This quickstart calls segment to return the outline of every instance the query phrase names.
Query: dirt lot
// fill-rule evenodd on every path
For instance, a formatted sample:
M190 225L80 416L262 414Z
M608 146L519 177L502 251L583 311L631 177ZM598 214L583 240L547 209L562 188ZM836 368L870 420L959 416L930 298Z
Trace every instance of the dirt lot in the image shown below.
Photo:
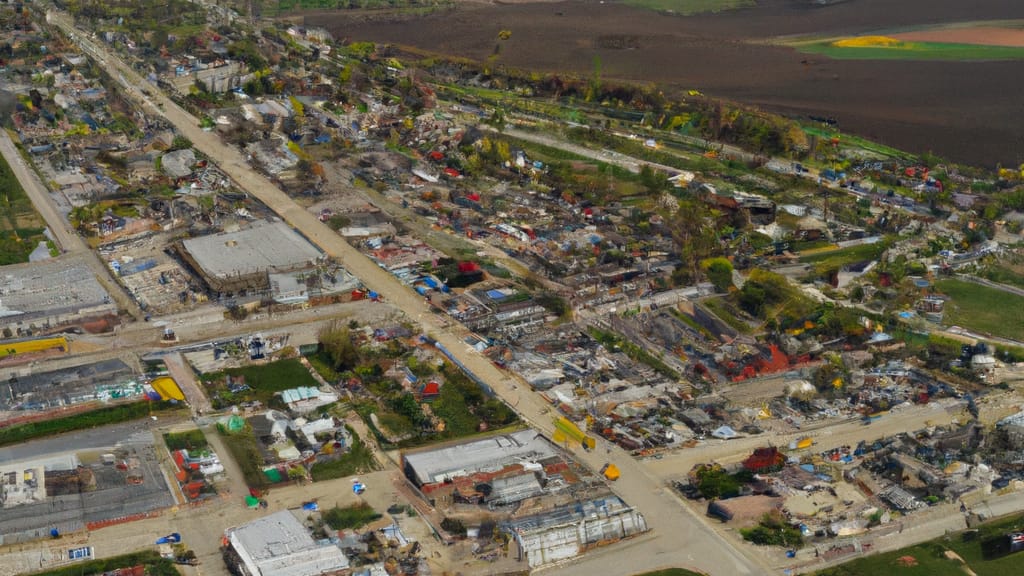
M338 38L412 45L426 50L483 60L493 55L499 30L511 30L512 37L502 42L497 63L513 67L585 75L593 72L595 57L600 58L603 77L654 82L681 89L697 88L708 94L744 102L794 116L833 116L842 128L896 147L919 152L930 151L965 163L1015 165L1024 160L1024 116L1018 95L1022 82L1018 62L923 62L832 60L800 54L790 48L767 44L768 39L793 35L839 36L960 22L1005 19L1020 16L1018 0L981 0L969 3L936 3L930 0L847 0L827 7L813 7L810 0L764 0L754 9L689 17L672 17L616 4L578 1L505 5L468 4L453 11L437 13L417 19L336 12L306 17L330 28ZM605 42L615 37L628 37L630 42ZM458 34L439 34L437 30L455 30Z

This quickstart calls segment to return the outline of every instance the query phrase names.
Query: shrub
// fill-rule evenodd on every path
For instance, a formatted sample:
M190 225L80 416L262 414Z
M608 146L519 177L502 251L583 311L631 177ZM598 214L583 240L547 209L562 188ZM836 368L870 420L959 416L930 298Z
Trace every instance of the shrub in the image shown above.
M756 527L739 530L745 540L756 544L781 546L793 548L803 546L803 537L801 531L789 524L781 512L774 511L764 515Z
M383 517L366 503L365 503L355 505L346 507L335 507L327 510L322 513L322 518L326 524L335 530L351 529L358 528Z

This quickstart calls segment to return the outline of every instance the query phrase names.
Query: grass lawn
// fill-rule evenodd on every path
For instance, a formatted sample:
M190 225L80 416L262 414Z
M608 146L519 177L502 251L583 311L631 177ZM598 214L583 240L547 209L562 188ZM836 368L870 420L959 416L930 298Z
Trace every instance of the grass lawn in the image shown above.
M997 555L987 558L983 551L992 540L1010 531L1019 530L1024 526L1024 517L1016 517L1006 520L998 521L982 526L975 538L965 541L963 535L957 534L948 538L941 538L897 551L861 558L836 567L817 572L817 576L871 576L893 574L904 576L963 576L966 572L960 563L943 556L947 549L957 553L978 576L1011 576L1020 574L1024 555ZM909 555L917 562L916 566L902 566L896 559Z
M382 517L382 515L378 513L366 503L362 503L356 505L345 507L335 507L322 512L322 518L326 524L334 530L352 529L361 527Z
M247 426L243 431L236 433L222 433L224 443L234 460L242 471L245 482L251 488L261 489L267 486L270 480L261 472L264 461L256 440L251 429Z
M723 298L709 298L701 301L700 305L738 332L742 334L747 334L751 332L753 328L749 323L736 316L731 310L730 304Z
M327 353L323 351L319 351L306 357L307 360L316 372L329 383L335 383L339 381L342 376L332 366L331 361Z
M294 358L277 361L267 364L228 369L224 372L233 376L241 375L245 377L246 384L253 390L272 392L277 392L301 386L318 387L317 382L299 360Z
M683 15L690 15L711 12L718 12L756 5L756 0L623 0L625 4L641 8L660 11L669 11Z
M831 41L812 41L792 44L795 48L801 52L823 55L833 59L896 60L930 60L963 61L1024 60L1024 47L990 46L967 44L932 42L904 42L890 46L837 46Z
M828 267L840 267L862 261L877 259L888 247L888 242L882 240L877 242L832 250L819 249L810 254L800 254L800 261Z
M404 436L414 432L414 425L407 417L393 412L378 412L377 417L379 422L386 432L393 436Z
M43 234L45 224L28 198L4 157L0 156L0 207L0 265L27 262L29 254L38 246L39 242L47 240Z
M228 405L247 400L259 400L266 406L270 406L275 393L300 386L309 387L319 387L318 383L298 359L287 359L274 362L228 369L223 373L204 374L201 379L209 389L216 405ZM245 382L249 390L231 394L224 385L224 374L235 376L244 376Z
M376 465L371 451L350 427L348 430L353 440L352 449L334 461L320 462L313 465L310 470L311 477L315 481L321 481L345 477L376 470Z
M969 282L951 279L937 281L936 286L937 291L950 297L951 301L946 303L943 324L960 326L969 329L1018 340L1024 340L1024 297Z
M200 451L208 448L208 443L202 431L198 429L175 433L165 433L163 437L167 446L170 451L174 451L183 449L193 451Z

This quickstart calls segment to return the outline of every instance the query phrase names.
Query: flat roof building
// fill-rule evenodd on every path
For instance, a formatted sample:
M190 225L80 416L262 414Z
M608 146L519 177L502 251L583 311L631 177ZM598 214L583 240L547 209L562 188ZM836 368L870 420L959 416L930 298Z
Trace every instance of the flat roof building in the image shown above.
M315 576L338 573L349 568L349 561L339 548L332 544L318 544L312 537L308 529L288 510L283 510L227 531L226 535L231 546L240 559L242 571L249 576Z
M535 462L557 456L556 448L535 430L529 429L516 432L414 453L403 454L403 466L406 476L419 486L425 485L483 472L497 472L510 465L520 463Z
M78 320L87 317L115 313L117 309L89 266L80 255L66 255L57 258L36 262L0 267L0 328L27 328L31 325L57 325Z
M180 245L179 251L182 257L203 279L212 290L219 292L238 292L246 290L266 290L270 288L268 274L290 272L311 267L322 255L317 249L284 222L262 222L245 229L184 240Z

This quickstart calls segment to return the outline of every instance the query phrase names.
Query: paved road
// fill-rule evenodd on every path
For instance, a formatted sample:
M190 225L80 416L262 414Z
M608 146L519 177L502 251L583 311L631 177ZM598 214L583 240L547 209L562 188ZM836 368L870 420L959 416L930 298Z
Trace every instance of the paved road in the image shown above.
M93 271L97 279L108 293L117 303L119 307L138 319L142 319L142 313L135 301L130 298L111 276L108 268L71 227L59 212L54 201L36 173L29 167L19 153L6 130L0 130L0 151L12 169L16 177L37 210L46 222L55 242L64 253L71 253L80 255Z
M201 131L196 119L163 95L154 91L155 108L185 136L191 140L195 148L215 161L237 186L257 198L331 257L340 262L369 288L376 291L419 323L425 332L432 335L470 370L491 386L494 391L515 407L527 422L550 436L554 431L548 405L537 395L526 391L523 383L516 385L512 376L502 372L487 359L467 346L456 333L444 326L419 296L350 245L342 238L282 192L269 180L249 168L242 154L221 142L217 134ZM613 459L623 473L614 489L628 502L642 512L656 536L631 550L630 570L637 571L673 564L699 569L712 574L733 575L762 574L771 570L759 557L747 557L711 529L707 522L680 504L673 494L667 493L660 480L647 472L641 464L616 447L609 447L607 457L603 441L596 452L580 454L580 459L593 470L600 468L608 458ZM47 20L74 36L82 49L119 77L128 93L138 99L144 99L137 87L147 84L116 55L111 54L74 28L67 15L50 11ZM605 559L585 556L563 571L567 574L604 573Z
M643 462L651 473L666 481L683 477L697 464L709 462L730 463L740 460L750 454L755 448L765 446L770 442L777 446L788 446L791 441L810 436L815 442L813 451L823 451L843 446L855 446L862 440L869 441L927 427L948 424L961 413L965 402L949 400L943 400L922 406L901 407L869 425L864 425L860 419L851 419L841 422L832 421L818 423L787 434L778 434L767 437L763 435L726 440L709 440L694 448L682 449L658 459L648 459Z

